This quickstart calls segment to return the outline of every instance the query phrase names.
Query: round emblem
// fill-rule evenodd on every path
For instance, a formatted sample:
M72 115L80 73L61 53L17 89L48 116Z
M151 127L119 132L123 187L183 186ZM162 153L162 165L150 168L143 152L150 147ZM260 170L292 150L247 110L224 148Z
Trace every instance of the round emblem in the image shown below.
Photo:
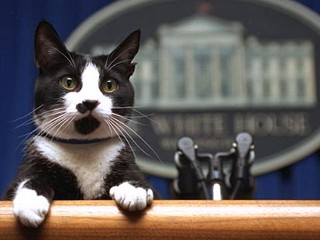
M122 0L108 6L95 13L79 26L67 40L67 46L74 51L96 54L105 54L135 29L141 29L142 35L140 50L134 61L138 63L131 81L135 88L136 98L134 122L138 119L139 123L133 124L128 132L138 146L136 154L138 163L143 170L149 173L166 177L175 177L174 156L178 139L184 136L190 137L199 147L199 151L214 153L229 150L236 135L240 132L249 132L254 138L257 159L252 170L255 175L275 170L293 163L314 152L320 146L319 120L319 74L320 68L316 68L320 57L320 18L314 13L296 2L285 0L208 0L204 1L194 0L140 0L134 1Z

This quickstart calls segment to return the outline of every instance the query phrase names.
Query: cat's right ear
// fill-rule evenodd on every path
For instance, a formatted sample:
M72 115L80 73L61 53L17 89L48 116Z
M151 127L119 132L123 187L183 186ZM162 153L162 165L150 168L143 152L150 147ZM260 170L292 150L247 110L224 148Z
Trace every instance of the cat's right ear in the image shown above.
M70 54L61 40L59 36L54 28L51 24L46 21L41 21L38 25L35 34L34 44L35 50L35 62L37 67L44 71L49 63L53 63L57 62L58 63L62 58L66 58Z

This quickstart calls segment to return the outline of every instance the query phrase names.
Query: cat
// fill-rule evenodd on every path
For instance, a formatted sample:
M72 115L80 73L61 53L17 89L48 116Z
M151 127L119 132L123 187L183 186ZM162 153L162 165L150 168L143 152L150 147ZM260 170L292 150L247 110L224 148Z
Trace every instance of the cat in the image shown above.
M36 80L33 116L34 122L38 133L28 140L25 156L17 175L4 196L4 200L13 200L13 212L23 225L30 227L37 227L44 221L53 200L112 199L122 208L130 211L143 210L152 203L154 197L153 192L143 177L135 163L133 150L128 141L129 137L125 131L133 110L134 98L134 91L129 79L135 68L135 64L132 60L138 52L140 39L140 30L134 31L108 55L91 56L69 51L63 43L52 25L46 21L41 21L36 28L34 45L36 65L39 69L39 74Z

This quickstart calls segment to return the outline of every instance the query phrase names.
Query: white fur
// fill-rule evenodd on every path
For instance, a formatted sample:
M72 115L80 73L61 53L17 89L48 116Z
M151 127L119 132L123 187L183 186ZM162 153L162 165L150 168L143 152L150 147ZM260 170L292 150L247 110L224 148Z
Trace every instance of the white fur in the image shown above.
M109 192L111 197L115 200L117 204L121 206L121 207L130 211L142 210L146 208L153 200L153 191L150 189L145 189L140 187L136 187L132 185L128 182L124 182L118 186L115 186L111 188Z
M100 197L104 192L104 178L109 172L113 162L119 155L120 152L124 145L119 139L112 139L106 143L104 142L96 144L88 144L81 146L77 145L54 142L42 137L37 137L35 140L35 144L38 150L51 161L56 163L65 168L70 170L76 177L81 190L84 195L84 199L92 199Z
M48 200L43 196L37 195L36 191L30 189L24 188L25 183L29 180L26 180L20 184L14 198L13 203L13 211L14 215L18 218L23 225L30 227L38 227L43 221L49 210L50 204Z
M49 126L50 134L62 138L92 139L97 138L104 138L114 136L115 133L111 131L104 121L106 119L112 114L112 108L113 106L112 99L101 92L99 86L100 80L99 78L100 74L97 67L92 63L88 63L85 68L81 76L82 88L78 91L66 93L63 98L65 107L65 113L63 114L65 118L60 118L63 124L53 124L57 120L53 120L59 115L61 115L61 109L57 109L57 114L51 113L50 117L47 118L42 126L37 118L35 120L40 129L46 132L46 128ZM77 110L76 106L86 100L98 101L98 105L91 113L97 120L101 122L100 126L93 132L89 135L85 135L78 133L75 129L73 124L71 124L71 119L78 120L88 115L90 112L81 113Z

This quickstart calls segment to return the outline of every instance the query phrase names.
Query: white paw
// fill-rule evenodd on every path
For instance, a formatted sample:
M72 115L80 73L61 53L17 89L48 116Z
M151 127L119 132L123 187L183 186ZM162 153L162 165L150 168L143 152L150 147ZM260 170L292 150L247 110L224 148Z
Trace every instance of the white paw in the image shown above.
M139 187L132 186L128 181L117 186L112 187L109 192L111 197L115 200L115 202L123 208L127 210L132 211L142 210L146 208L153 200L153 191L150 189L146 189Z
M13 213L20 221L24 226L36 228L43 222L49 210L50 204L48 200L43 196L37 195L36 191L30 189L24 188L20 188L17 193L13 201Z

